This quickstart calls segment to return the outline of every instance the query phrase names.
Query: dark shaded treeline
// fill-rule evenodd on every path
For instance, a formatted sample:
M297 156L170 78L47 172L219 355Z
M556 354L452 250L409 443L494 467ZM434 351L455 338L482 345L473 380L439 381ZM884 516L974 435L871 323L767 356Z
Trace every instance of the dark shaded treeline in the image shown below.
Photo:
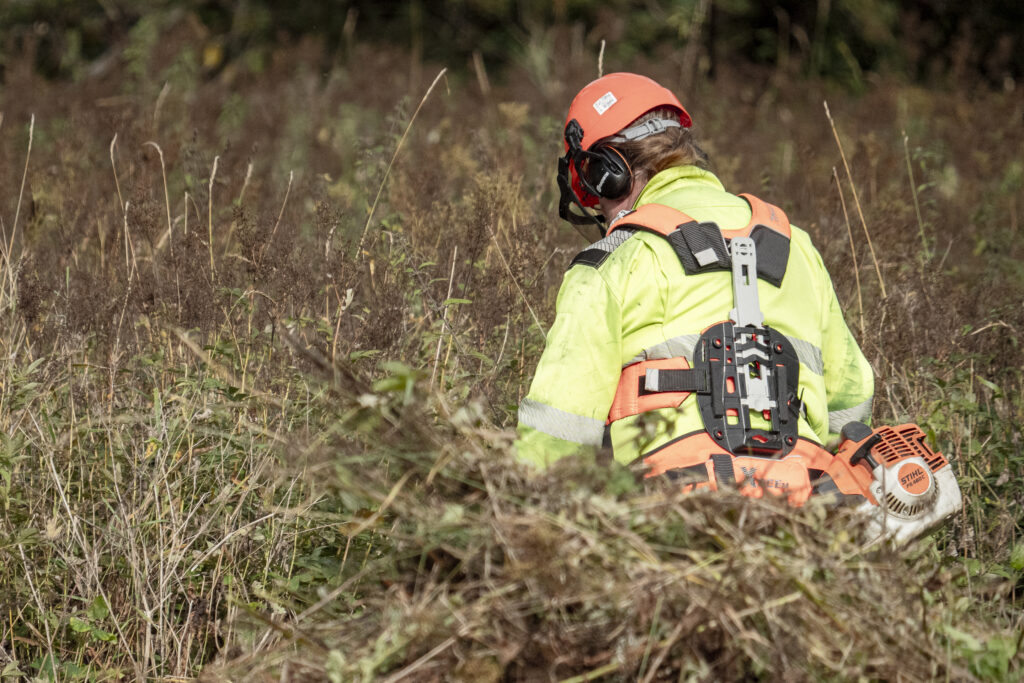
M466 67L481 60L497 71L567 38L595 51L604 39L609 57L623 63L638 54L680 62L679 67L710 76L720 62L753 62L800 74L830 77L856 89L868 71L883 72L915 81L942 84L974 81L1000 88L1013 88L1024 72L1024 4L1010 0L965 3L942 0L903 3L896 0L786 0L774 3L727 0L418 0L404 2L293 0L104 0L23 0L0 3L0 81L4 81L5 56L29 54L40 72L51 78L74 78L84 65L103 57L143 16L156 12L192 12L229 57L255 47L264 47L312 35L325 41L329 54L344 56L356 39L393 43L427 59Z

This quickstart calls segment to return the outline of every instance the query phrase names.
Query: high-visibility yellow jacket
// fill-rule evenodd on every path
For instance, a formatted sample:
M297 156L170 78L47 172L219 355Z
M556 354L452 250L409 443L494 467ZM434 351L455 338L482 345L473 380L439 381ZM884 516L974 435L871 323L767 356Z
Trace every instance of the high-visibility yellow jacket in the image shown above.
M695 399L686 400L679 408L665 408L618 420L605 427L622 368L638 360L685 356L690 362L697 337L710 325L727 320L733 305L732 275L724 270L687 275L670 243L662 236L642 231L618 230L587 248L609 252L606 258L575 263L565 275L557 298L555 319L528 395L519 406L517 457L541 467L572 453L592 453L596 447L611 443L616 460L625 464L679 436L704 428ZM846 325L828 274L806 231L792 226L789 259L780 288L758 279L758 294L766 325L787 335L800 358L800 394L807 412L799 421L799 435L824 445L849 421L870 419L874 373ZM634 207L657 202L684 212L698 222L715 222L721 230L743 229L751 219L751 206L741 197L728 193L714 174L690 165L658 172L645 186Z

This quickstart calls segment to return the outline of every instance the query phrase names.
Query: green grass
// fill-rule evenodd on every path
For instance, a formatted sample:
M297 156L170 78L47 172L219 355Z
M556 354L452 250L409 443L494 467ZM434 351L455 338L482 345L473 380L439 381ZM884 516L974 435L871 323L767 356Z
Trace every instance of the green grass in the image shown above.
M680 497L611 464L568 463L531 479L510 456L516 405L527 389L564 267L585 241L555 219L552 173L563 104L593 73L590 62L552 59L546 95L513 69L487 98L467 74L450 71L411 120L436 70L414 84L403 53L357 44L350 60L323 75L311 68L314 46L278 50L266 64L239 60L213 76L192 69L187 23L132 33L133 57L107 76L51 84L23 74L0 86L0 212L5 234L0 295L0 678L278 680L514 680L806 678L1014 679L1022 663L1024 538L1021 264L1019 96L968 90L948 109L949 95L891 83L854 99L818 82L788 84L727 71L684 96L726 185L778 203L817 243L878 380L875 421L919 421L956 468L967 504L946 528L902 551L859 547L855 519L814 506L799 511L728 495ZM844 178L859 272L853 272L847 228L831 169L843 165L820 101L828 96L879 261L875 269ZM637 64L632 66L672 83L671 69Z

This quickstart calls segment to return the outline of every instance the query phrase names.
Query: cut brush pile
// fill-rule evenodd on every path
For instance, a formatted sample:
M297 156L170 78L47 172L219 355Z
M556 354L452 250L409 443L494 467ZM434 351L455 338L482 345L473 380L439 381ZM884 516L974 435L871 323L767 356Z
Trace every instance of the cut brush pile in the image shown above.
M391 443L336 459L330 446L302 463L321 500L365 500L365 519L353 523L336 585L297 608L298 617L267 620L255 611L241 618L268 649L242 655L206 670L206 680L278 680L281 675L336 680L640 680L786 678L967 679L1000 674L999 653L965 651L959 639L969 632L993 637L988 646L1013 650L1015 637L991 632L974 618L948 609L956 600L956 571L947 570L926 544L908 555L857 546L858 521L847 512L814 505L797 511L770 500L752 500L733 495L677 495L663 487L642 486L626 468L565 463L537 481L493 450L493 436L472 426L465 410L453 419L459 433L431 427L415 411L384 407ZM353 433L369 416L365 407L350 414L343 432Z

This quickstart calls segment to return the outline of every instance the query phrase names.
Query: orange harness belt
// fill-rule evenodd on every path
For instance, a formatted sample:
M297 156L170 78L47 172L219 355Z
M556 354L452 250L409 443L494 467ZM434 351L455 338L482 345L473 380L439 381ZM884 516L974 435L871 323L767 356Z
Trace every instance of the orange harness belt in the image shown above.
M766 493L777 496L785 496L789 505L802 506L816 489L811 475L817 470L816 481L821 474L827 474L838 483L850 481L848 485L839 487L841 494L858 495L862 492L861 482L846 472L849 468L822 447L801 437L791 452L781 459L729 454L718 445L706 431L679 437L642 458L651 471L645 473L646 478L664 475L681 481L684 491L703 489L716 491L724 485L738 485L741 495L760 499Z

